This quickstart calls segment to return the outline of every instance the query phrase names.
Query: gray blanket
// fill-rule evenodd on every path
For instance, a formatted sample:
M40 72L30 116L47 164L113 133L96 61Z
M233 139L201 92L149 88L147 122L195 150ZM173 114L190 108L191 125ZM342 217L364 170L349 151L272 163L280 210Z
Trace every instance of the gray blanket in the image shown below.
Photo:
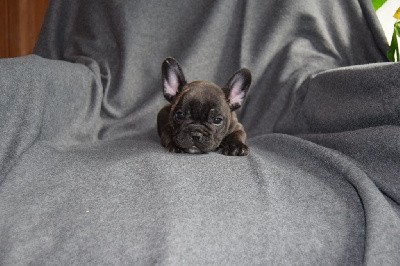
M369 0L307 1L275 0L246 1L148 0L52 0L33 56L0 60L0 265L150 265L255 265L259 264L336 265L395 265L400 263L400 107L399 64L388 63L385 56L388 46ZM163 99L160 75L161 62L168 56L178 58L188 80L206 79L221 85L239 68L246 67L252 71L253 83L239 117L249 136L250 155L244 157L225 156L215 152L201 155L171 154L162 149L155 127L157 111L167 102Z

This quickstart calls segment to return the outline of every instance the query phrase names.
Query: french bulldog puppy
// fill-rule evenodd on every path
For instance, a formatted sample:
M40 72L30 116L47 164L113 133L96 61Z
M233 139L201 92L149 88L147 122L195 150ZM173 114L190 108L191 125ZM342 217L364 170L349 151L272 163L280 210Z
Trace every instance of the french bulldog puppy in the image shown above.
M220 149L223 154L234 156L243 156L248 154L250 148L245 144L246 138L246 134L243 126L239 123L235 112L234 111L240 107L245 97L251 83L251 74L248 69L242 68L233 75L224 87L220 87L213 83L208 81L195 81L187 83L181 68L176 60L172 58L166 58L162 65L162 72L163 92L164 96L170 103L161 109L158 114L157 121L158 133L161 139L161 144L170 152L202 153L206 153Z

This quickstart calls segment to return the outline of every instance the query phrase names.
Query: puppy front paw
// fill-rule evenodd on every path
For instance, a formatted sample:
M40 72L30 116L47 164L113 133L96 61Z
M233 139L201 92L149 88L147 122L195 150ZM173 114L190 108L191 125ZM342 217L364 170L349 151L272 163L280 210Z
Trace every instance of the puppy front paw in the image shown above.
M166 148L168 152L173 153L179 153L183 152L182 149L177 146L172 139L171 134L171 128L168 126L167 126L163 128L161 135L161 142L162 146Z
M249 150L248 146L241 142L234 140L236 141L223 142L220 146L222 154L230 156L244 156L248 155L249 151Z
M165 148L169 151L167 152L174 153L181 153L183 152L182 149L181 149L172 142L168 143L166 146L165 144Z

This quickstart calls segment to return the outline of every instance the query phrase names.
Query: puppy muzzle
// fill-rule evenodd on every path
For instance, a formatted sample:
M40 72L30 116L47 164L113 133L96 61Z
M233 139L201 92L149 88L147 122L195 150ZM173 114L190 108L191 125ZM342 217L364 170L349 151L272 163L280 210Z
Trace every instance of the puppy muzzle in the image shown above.
M189 126L179 131L175 138L175 143L180 147L186 151L184 152L193 153L205 153L216 149L219 146L215 142L213 134L204 126L200 125L189 125Z

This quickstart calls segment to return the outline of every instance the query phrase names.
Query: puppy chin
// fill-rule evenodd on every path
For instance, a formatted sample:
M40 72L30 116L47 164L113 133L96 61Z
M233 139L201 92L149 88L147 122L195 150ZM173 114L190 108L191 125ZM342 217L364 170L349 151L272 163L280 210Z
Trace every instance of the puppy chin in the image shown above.
M174 142L180 149L186 153L193 154L205 154L210 152L216 150L219 145L216 145L215 141L211 138L212 139L205 139L202 141L193 141L192 136L189 134L178 134L173 140Z
M199 149L195 146L190 147L192 148L185 149L183 150L187 153L192 154L196 154L207 153L205 152L204 152Z

